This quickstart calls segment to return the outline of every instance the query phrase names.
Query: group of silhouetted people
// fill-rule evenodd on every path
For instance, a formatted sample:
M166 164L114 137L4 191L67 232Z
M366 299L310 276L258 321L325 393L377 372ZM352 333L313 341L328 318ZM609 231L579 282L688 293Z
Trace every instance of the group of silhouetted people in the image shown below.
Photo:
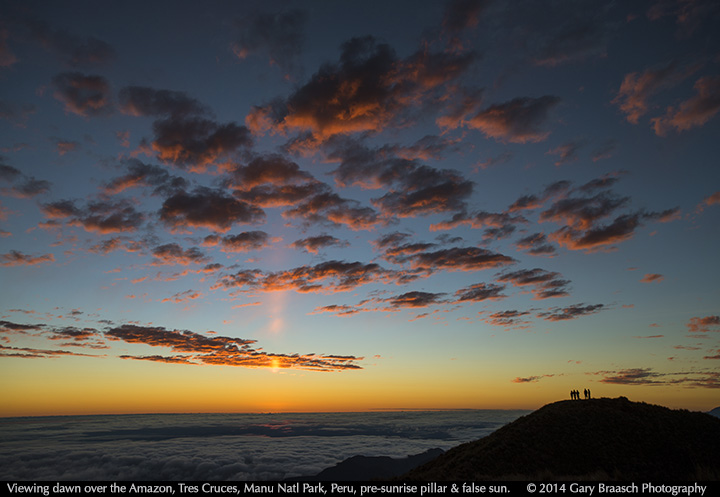
M580 400L580 392L577 390L571 390L570 395L572 400ZM584 398L586 399L590 399L591 397L591 393L589 389L584 389Z

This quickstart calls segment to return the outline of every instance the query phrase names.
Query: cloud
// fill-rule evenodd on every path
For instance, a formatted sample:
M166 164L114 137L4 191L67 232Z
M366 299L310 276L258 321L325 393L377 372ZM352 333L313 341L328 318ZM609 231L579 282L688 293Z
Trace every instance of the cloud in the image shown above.
M408 264L414 269L422 273L431 274L435 272L444 270L453 271L477 271L492 268L496 268L516 263L514 259L508 256L482 248L474 247L454 247L432 251L421 249L406 252L386 254L385 259L397 264Z
M706 333L710 331L720 331L720 316L708 316L704 317L695 317L691 318L687 325L688 331L692 333L697 333L699 332Z
M698 68L680 68L674 61L657 69L646 69L641 75L636 72L630 73L625 76L618 93L612 102L620 107L621 111L625 114L628 121L633 124L638 124L640 118L649 111L648 100L652 95L677 84L694 72Z
M233 253L246 252L255 250L259 250L270 245L270 237L266 232L260 231L250 231L228 236L221 237L215 234L206 236L202 245L209 246L220 244L222 252L229 252Z
M204 295L200 292L190 290L185 291L177 293L170 297L160 300L161 303L171 302L176 303L183 303L200 298Z
M136 116L170 116L179 119L192 115L204 115L210 111L197 100L188 96L185 92L137 86L129 86L121 89L118 94L120 109L123 113Z
M580 317L597 313L604 309L606 305L600 304L593 304L589 305L579 304L575 304L564 308L552 308L545 312L538 313L537 316L549 321L562 321L574 319Z
M560 145L557 147L548 151L547 154L558 156L558 160L555 162L555 166L561 166L578 160L577 152L584 144L584 142L580 140L576 140Z
M239 288L248 291L275 291L294 290L301 293L312 292L334 293L348 291L360 286L372 283L404 283L416 278L416 274L385 269L374 263L350 262L331 260L311 266L302 266L287 270L272 272L264 272L258 269L248 270L242 270L236 273L221 277L213 288Z
M257 135L270 130L283 133L290 131L309 132L317 140L325 140L334 135L364 132L378 132L392 123L402 122L407 111L423 102L422 97L434 89L462 74L476 58L474 53L431 52L426 49L420 50L405 59L398 59L393 49L385 43L379 43L372 36L354 38L342 44L339 64L326 64L303 85L298 88L286 99L278 99L266 105L253 108L246 119L246 123Z
M677 372L663 373L654 371L652 368L629 368L618 371L602 371L595 374L603 375L601 383L611 384L645 386L672 385L696 388L720 388L720 379L717 372L700 372L696 371L686 372Z
M241 191L250 191L255 187L266 185L282 186L287 185L297 185L316 182L312 175L304 171L295 163L278 154L268 154L253 158L246 166L239 165L231 172L228 186Z
M592 153L592 161L595 162L606 159L612 157L617 145L614 140L607 140L602 143L596 147Z
M103 331L104 336L111 340L119 340L129 343L145 344L156 347L166 347L177 353L190 355L168 356L122 356L127 358L165 362L179 362L187 364L200 364L251 367L262 367L278 369L303 369L319 371L338 371L350 369L362 369L356 362L363 359L353 356L323 355L313 354L299 355L273 354L256 350L251 347L257 341L214 335L209 337L190 331L168 330L162 327L140 326L127 324Z
M547 374L545 375L534 376L526 377L517 377L512 380L513 383L535 383L546 377L552 377L556 376L553 374Z
M106 341L168 348L175 355L122 355L121 358L183 364L251 367L255 368L294 369L321 371L338 371L362 368L358 363L363 357L331 354L277 354L265 352L254 348L256 340L229 337L218 335L213 332L202 334L187 330L170 330L160 326L148 326L129 324L108 327L101 332L92 328L81 329L69 327L59 328L40 323L29 325L0 321L0 332L25 333L47 338L52 341L71 341L62 345L94 348L106 348ZM87 355L61 350L8 347L0 345L0 355L11 355L16 357L41 358L70 355L76 356ZM181 301L194 298L192 291L178 293L166 301Z
M704 207L713 205L720 204L720 191L717 191L705 198L700 206L701 210Z
M249 148L253 144L249 129L234 122L221 124L203 117L188 117L181 119L172 117L156 120L153 124L154 139L151 145L159 160L169 163L181 168L189 168L194 171L201 172L218 160L229 158L239 150Z
M101 76L95 75L87 75L77 72L65 72L53 77L53 84L56 90L53 96L65 105L65 110L81 116L88 117L106 116L113 112L114 106L111 100L111 91L109 82Z
M561 101L558 97L546 95L538 98L526 97L518 98L499 104L493 105L483 110L466 122L469 127L480 130L487 136L503 142L520 143L530 143L543 141L549 136L550 132L544 131L542 127L547 119L549 112Z
M171 175L165 168L158 166L147 164L132 158L127 160L127 174L113 179L103 187L103 192L110 195L114 195L131 188L151 186L155 188L153 193L158 194L170 194L175 191L184 189L188 186L188 182L183 178Z
M663 136L672 130L679 132L704 125L720 111L720 76L708 76L698 79L694 86L696 92L695 96L680 103L677 109L672 107L668 108L665 116L653 119L653 125L657 135Z
M153 265L184 265L206 263L208 259L196 246L188 249L184 249L176 243L169 243L157 247L153 249L152 254L155 258Z
M236 21L237 33L236 41L232 44L232 50L239 59L245 59L250 56L260 54L266 56L271 64L275 64L283 71L287 73L293 70L301 53L305 38L304 31L308 16L304 10L293 9L275 13L259 12L254 12Z
M73 200L63 200L40 205L45 216L51 219L68 219L68 225L82 227L89 232L95 232L104 234L135 231L144 222L145 216L139 212L135 208L129 201L123 200L114 201L110 200L101 200L88 202L84 207L77 207Z
M330 159L339 159L341 164L333 173L337 184L343 187L356 185L366 189L388 189L387 193L381 197L372 199L373 205L388 215L410 217L465 209L465 202L473 192L473 183L462 176L458 171L435 168L410 160L394 156L395 148L371 149L353 140L335 140L329 154Z
M664 278L663 274L649 273L644 275L644 276L640 281L644 283L653 283L653 282L657 283L661 282Z
M321 249L332 246L341 247L350 247L349 243L327 234L322 234L324 235L314 236L298 240L297 240L291 244L292 248L301 249L309 253L318 254Z
M48 192L52 184L48 181L42 180L38 180L32 176L27 176L18 169L12 166L3 163L4 157L0 156L0 182L4 182L12 184L12 188L0 190L4 194L20 198L27 198Z
M203 227L214 231L225 232L232 228L237 223L252 224L264 221L265 213L260 209L245 202L227 195L224 190L201 187L197 187L191 194L181 189L165 200L160 210L160 217L163 222L174 229L182 229L186 227Z
M499 326L507 328L524 328L529 326L530 322L525 317L530 315L531 311L506 310L492 313L486 318L483 321L488 324L495 326Z
M515 214L508 212L497 213L481 211L471 214L467 214L461 211L450 220L433 224L429 227L431 231L446 230L452 229L461 225L468 225L475 229L492 228L486 231L487 238L496 238L498 234L502 237L508 236L514 232L517 224L525 224L529 222L524 216Z
M502 292L505 288L505 286L485 283L480 283L458 290L454 293L458 302L479 302L487 300L499 300L507 297Z
M62 156L70 152L77 151L80 147L80 143L74 141L60 140L56 142L56 149L59 155Z
M307 223L314 223L335 225L344 225L353 230L370 230L383 223L374 209L363 206L357 201L343 198L337 194L330 191L328 185L320 184L313 188L315 194L310 197L306 198L293 208L283 212L283 217L294 219L302 219Z
M532 255L540 255L552 257L556 256L556 250L554 246L548 243L546 235L543 233L535 233L519 239L515 244L517 248L523 250Z
M530 270L521 270L510 272L505 272L498 274L496 280L503 283L510 283L517 287L530 287L535 300L558 297L564 297L569 295L568 288L570 281L562 279L562 275L556 272L549 272L539 268L535 268Z
M649 19L653 21L657 21L667 16L674 17L678 26L678 34L682 37L690 37L704 22L712 22L717 19L719 10L717 4L711 0L657 0L648 9L646 14Z
M56 261L54 255L50 253L37 256L32 256L12 249L9 253L0 254L0 258L3 262L0 265L8 267L11 266L19 266L34 265L52 262Z

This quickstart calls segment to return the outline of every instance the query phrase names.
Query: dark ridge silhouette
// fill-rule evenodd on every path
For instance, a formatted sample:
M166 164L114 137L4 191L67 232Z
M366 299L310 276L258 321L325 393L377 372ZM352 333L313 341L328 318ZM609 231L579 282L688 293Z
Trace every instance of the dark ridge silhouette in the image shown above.
M720 418L720 407L717 407L708 412L708 414L709 414Z
M326 469L314 476L305 476L289 478L285 481L369 481L373 479L387 479L399 476L418 466L436 458L443 453L443 449L435 448L416 455L410 455L401 459L396 459L385 456L372 457L359 455L347 459L332 467Z
M675 410L660 406L630 401L624 397L614 399L604 398L579 401L566 400L549 404L508 424L484 438L455 447L437 458L403 475L400 479L421 481L484 480L662 480L720 480L720 420L706 413Z

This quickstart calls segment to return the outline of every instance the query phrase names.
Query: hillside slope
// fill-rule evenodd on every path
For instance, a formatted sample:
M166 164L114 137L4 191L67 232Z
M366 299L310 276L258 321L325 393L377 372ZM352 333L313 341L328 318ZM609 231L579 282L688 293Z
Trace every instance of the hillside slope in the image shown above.
M616 399L568 400L549 404L503 427L485 438L453 448L436 459L413 470L401 478L408 480L432 480L575 479L610 480L720 480L720 420L705 413L674 410L659 406L635 402L621 397Z

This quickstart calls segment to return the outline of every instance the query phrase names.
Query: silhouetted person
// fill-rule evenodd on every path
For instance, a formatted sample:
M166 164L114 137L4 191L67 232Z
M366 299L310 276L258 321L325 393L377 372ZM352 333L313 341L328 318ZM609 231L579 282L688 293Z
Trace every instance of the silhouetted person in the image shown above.
M584 391L584 395L585 399L588 399L588 391L586 388Z
M587 393L587 398L590 399L591 399L591 392L588 388Z

